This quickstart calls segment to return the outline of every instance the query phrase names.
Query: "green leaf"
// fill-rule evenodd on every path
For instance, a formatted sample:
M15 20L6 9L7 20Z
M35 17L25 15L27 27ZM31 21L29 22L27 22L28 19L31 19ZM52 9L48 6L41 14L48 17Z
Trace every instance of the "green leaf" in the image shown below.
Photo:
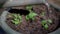
M16 18L14 18L14 21L19 20Z
M14 23L16 22L14 20L10 20Z
M27 10L31 10L32 8L32 6L26 6L26 8Z
M13 19L12 22L16 25L20 23L19 20L14 21Z
M11 21L16 25L22 22L22 16L19 15L21 14L13 14L11 15L15 17L12 19L15 19Z
M22 20L22 16L19 16L19 19Z
M52 23L52 20L50 19L47 20L49 21L47 22Z
M46 24L45 23L44 27L47 31L48 28L48 25Z
M26 20L32 19L32 20L36 19L33 17L37 15L38 14L31 12L26 16Z
M18 23L19 25L19 21L15 21L16 26Z
M26 20L29 20L28 14L26 17Z
M17 14L12 14L12 17L13 15L16 19L18 17Z
M38 14L32 12L29 14L29 18L32 18Z
M46 20L42 20L42 24L46 24L48 22Z
M42 20L42 22L41 20L42 26L46 26L44 25L48 22L46 20Z
M29 10L29 12L34 12L31 10Z

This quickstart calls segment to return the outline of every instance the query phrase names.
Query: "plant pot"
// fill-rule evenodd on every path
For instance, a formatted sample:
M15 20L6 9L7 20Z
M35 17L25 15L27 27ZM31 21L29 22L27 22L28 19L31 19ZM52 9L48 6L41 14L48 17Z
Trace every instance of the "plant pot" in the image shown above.
M9 10L5 10L5 12L4 10L1 16L0 23L1 21L1 26L7 33L8 34L23 34L21 33L20 33L16 31L11 28L9 27L11 26L7 26L9 25L5 22L6 18L6 14L7 15ZM60 27L59 29L51 33L48 34L60 34ZM43 3L43 2L42 1L42 3Z

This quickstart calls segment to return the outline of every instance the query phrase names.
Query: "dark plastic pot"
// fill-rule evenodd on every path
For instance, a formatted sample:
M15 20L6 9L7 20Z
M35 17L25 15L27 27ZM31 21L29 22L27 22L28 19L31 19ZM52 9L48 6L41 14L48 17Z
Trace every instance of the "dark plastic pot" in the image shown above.
M7 34L22 34L14 30L7 25L5 21L6 19L6 15L9 13L8 10L6 10L4 11L3 12L0 19L0 23L1 27L5 30L6 33L7 31ZM60 28L55 31L51 33L48 34L60 34ZM41 3L43 3L42 1Z

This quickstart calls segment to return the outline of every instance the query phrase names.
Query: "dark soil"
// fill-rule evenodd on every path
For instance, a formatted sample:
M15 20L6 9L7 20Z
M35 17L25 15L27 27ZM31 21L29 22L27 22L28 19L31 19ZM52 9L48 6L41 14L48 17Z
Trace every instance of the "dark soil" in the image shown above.
M35 20L34 21L30 19L30 20L27 21L25 17L26 17L26 16L22 14L21 13L19 10L17 10L13 9L15 10L14 13L19 13L21 14L22 15L22 19L23 19L21 24L16 25L11 22L11 19L12 21L13 17L7 17L7 21L6 21L9 26L13 29L24 34L47 34L53 31L55 31L58 26L59 22L57 21L59 21L58 17L57 12L54 8L51 8L48 10L47 6L43 4L39 5L33 5L33 6L32 10L39 15L35 16ZM42 27L41 22L42 19L46 19L44 20L50 19L48 18L52 19L53 23L50 24L48 30L46 30ZM45 16L44 17L40 16L41 12L45 12ZM24 9L22 10L27 11L24 13L28 12L26 13L30 13L26 10ZM8 11L11 13L13 13L13 11ZM15 11L16 11L17 12L15 12Z

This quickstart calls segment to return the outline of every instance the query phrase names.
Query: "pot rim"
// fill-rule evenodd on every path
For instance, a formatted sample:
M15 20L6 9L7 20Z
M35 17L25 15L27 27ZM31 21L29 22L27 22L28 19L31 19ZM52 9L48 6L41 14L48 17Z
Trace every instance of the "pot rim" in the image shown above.
M48 2L48 0L45 1L47 2L52 6L55 8L57 8L60 12L60 6L59 6L56 4L52 2Z
M11 28L5 23L6 17L6 16L8 13L8 11L4 11L1 16L1 20L0 18L1 22L1 26L4 30L5 31L9 34L19 34L21 33L17 32Z

